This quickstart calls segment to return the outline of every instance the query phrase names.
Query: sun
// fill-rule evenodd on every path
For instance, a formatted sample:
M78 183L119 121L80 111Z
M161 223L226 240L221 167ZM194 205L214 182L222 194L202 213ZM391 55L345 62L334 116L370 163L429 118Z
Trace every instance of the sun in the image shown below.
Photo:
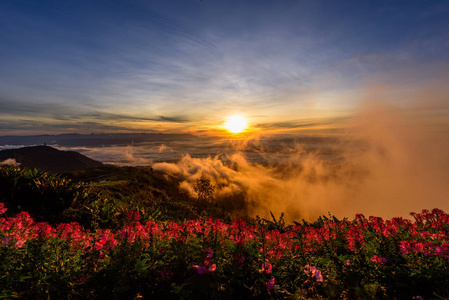
M225 128L232 133L240 133L244 131L246 129L247 125L246 121L243 117L235 115L228 118L228 119L224 125Z

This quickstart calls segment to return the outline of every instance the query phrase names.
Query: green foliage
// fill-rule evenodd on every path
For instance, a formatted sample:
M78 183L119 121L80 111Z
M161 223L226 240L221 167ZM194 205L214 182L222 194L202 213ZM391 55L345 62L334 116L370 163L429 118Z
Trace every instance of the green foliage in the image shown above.
M138 212L142 222L151 220L166 221L181 221L206 216L222 218L229 218L233 210L240 210L240 207L229 207L230 202L218 203L211 201L214 189L213 185L207 180L199 180L196 187L199 194L198 202L193 201L186 195L179 192L178 183L153 174L151 168L112 167L108 166L103 168L80 171L59 175L35 169L23 169L12 166L7 168L0 168L0 201L4 202L11 213L17 213L21 211L28 211L37 221L44 221L54 224L60 222L78 222L88 229L105 228L116 229L122 227L129 212Z
M11 213L16 213L23 210L31 213L36 220L46 221L51 223L60 222L63 220L62 212L77 203L84 202L94 195L88 195L86 187L76 184L70 180L59 175L49 173L41 170L33 169L22 169L12 166L5 168L0 168L0 198L7 206Z

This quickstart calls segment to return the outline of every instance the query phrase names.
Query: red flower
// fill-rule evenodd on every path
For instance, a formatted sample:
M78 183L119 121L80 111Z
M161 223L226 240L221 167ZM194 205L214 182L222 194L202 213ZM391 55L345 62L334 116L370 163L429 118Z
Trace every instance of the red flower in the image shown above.
M6 209L4 203L0 203L0 214L4 214L7 210L7 207Z
M262 271L264 271L268 274L272 273L272 265L268 262L266 262L262 264Z
M388 261L387 260L386 258L375 255L371 258L371 262L372 261L379 264L384 264Z

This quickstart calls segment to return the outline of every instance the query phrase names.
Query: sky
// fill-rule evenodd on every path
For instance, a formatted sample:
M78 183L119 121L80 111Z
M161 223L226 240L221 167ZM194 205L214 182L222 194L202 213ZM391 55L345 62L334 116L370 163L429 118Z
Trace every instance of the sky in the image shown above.
M379 102L421 118L449 121L449 1L384 1L204 0L125 1L47 0L2 0L0 7L0 135L16 135L76 132L80 133L107 132L220 133L227 118L238 114L246 119L251 130L257 132L300 132L304 130L336 128L362 107Z

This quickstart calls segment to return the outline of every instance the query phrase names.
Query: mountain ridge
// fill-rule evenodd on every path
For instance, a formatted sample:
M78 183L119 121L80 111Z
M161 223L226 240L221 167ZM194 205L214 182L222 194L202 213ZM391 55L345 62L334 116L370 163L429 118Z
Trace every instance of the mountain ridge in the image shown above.
M30 168L36 168L58 173L70 172L100 167L105 166L101 162L94 160L74 151L62 151L49 146L42 145L40 146L32 146L15 149L0 150L0 162L9 159L13 159L22 166Z

